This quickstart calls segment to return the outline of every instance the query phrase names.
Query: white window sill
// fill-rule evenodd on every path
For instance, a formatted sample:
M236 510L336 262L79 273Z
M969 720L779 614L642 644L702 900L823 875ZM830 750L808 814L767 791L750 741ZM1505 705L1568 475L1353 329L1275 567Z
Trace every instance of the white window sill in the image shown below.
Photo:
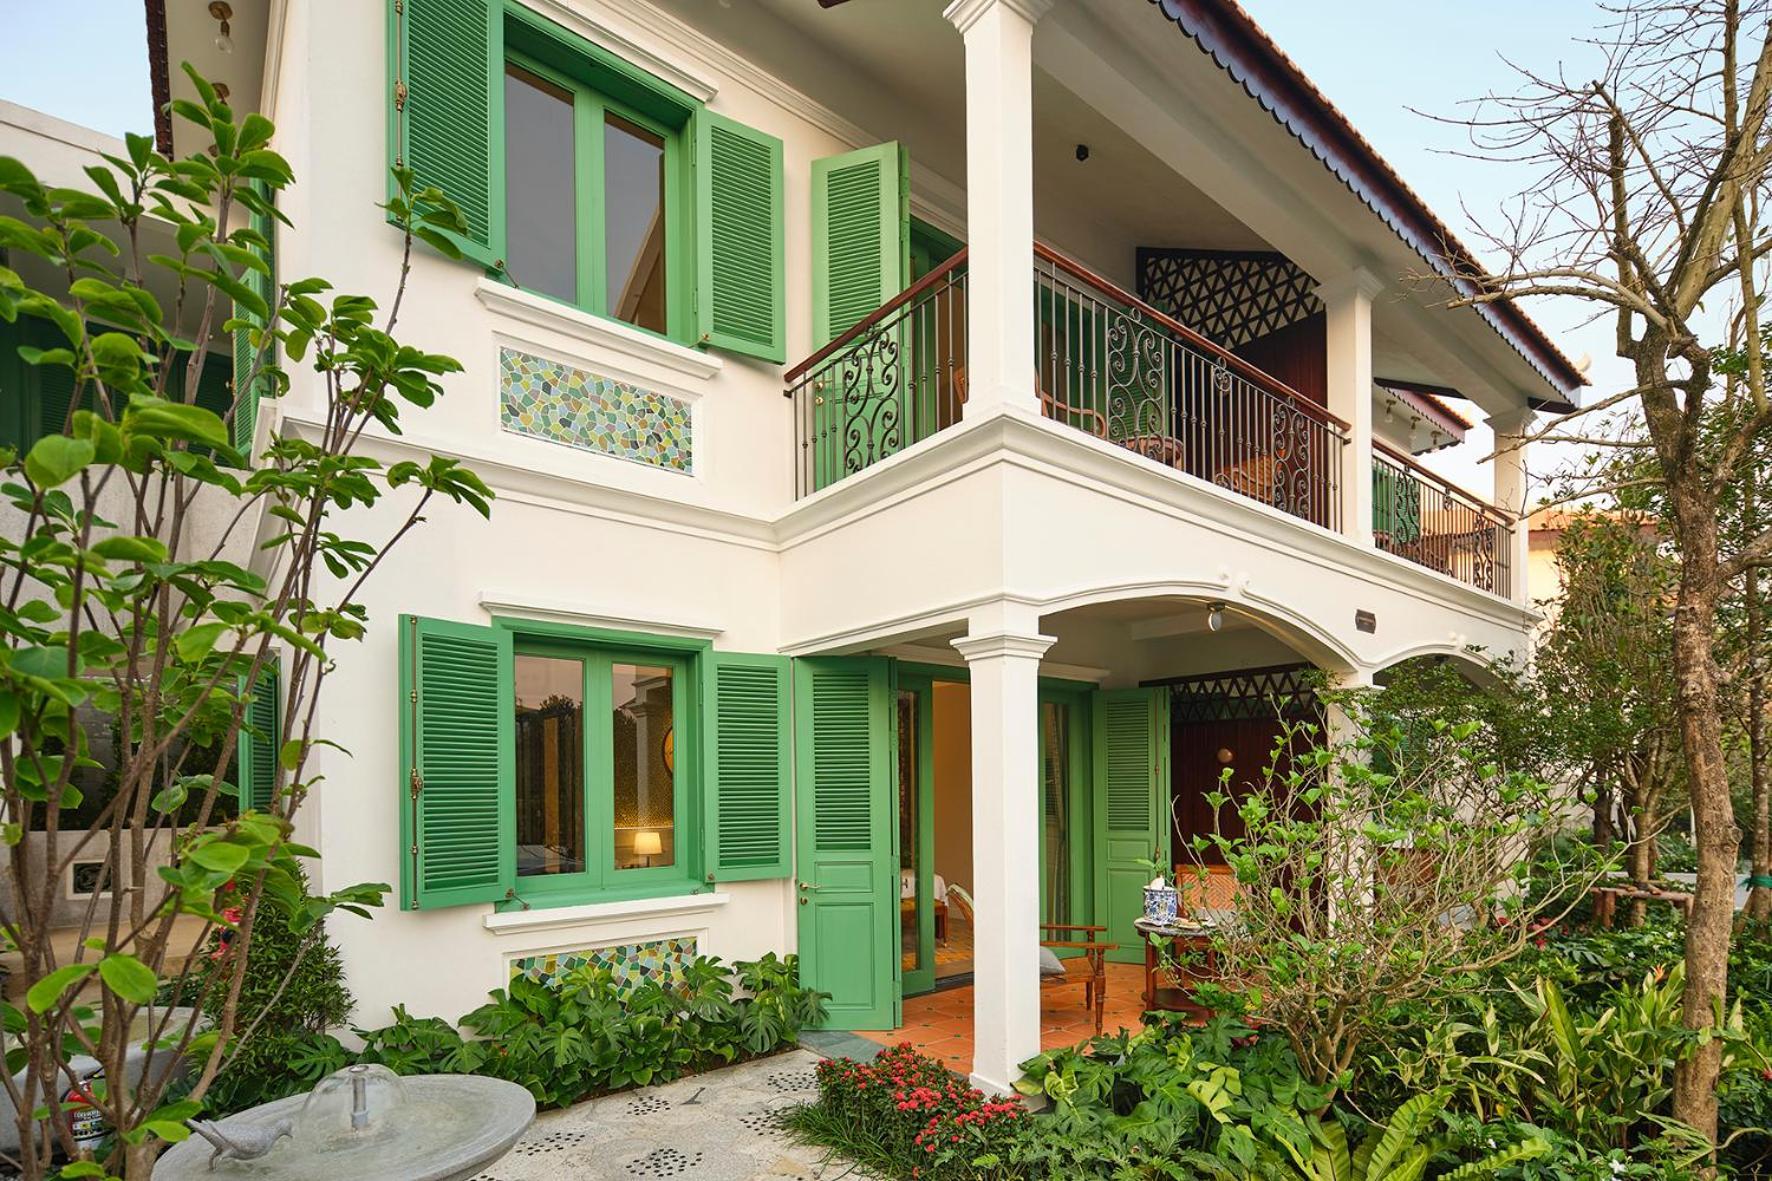
M484 918L484 926L495 935L516 935L606 921L658 917L677 917L720 910L730 902L730 894L714 892L628 900L572 906L491 913Z
M475 296L489 310L525 324L554 331L631 359L643 361L697 380L711 379L722 371L725 361L718 355L672 342L625 324L570 307L555 300L518 289L490 277L479 278Z

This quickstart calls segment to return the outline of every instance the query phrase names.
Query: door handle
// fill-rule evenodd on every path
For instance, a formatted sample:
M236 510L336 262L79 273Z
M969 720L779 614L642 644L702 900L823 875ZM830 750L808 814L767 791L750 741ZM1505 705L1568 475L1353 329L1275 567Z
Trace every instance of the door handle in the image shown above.
M802 891L817 891L821 888L803 881L797 881L798 888Z

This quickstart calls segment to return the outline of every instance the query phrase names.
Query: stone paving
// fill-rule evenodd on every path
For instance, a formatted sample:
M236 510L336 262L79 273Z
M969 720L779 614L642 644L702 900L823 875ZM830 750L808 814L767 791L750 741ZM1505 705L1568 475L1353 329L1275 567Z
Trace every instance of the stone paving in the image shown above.
M816 1097L815 1066L821 1056L803 1048L793 1052L582 1103L564 1110L539 1114L533 1126L508 1155L476 1176L472 1181L663 1181L759 1181L787 1179L866 1181L867 1175L846 1161L831 1159L827 1150L795 1144L778 1124L782 1112Z

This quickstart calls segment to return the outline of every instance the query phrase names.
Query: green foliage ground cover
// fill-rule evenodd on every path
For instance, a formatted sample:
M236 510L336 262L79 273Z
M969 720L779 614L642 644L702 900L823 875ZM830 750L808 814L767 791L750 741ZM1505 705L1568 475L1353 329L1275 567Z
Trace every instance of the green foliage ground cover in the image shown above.
M821 1098L793 1115L791 1129L890 1178L1055 1181L1060 1178L1362 1181L1489 1177L1502 1181L1597 1181L1699 1178L1709 1163L1703 1141L1670 1119L1673 1069L1696 1037L1679 1023L1681 930L1674 924L1639 929L1546 931L1541 945L1512 961L1468 978L1448 994L1397 1006L1385 1031L1334 1089L1312 1085L1281 1033L1239 1016L1219 1015L1201 1026L1156 1013L1142 1031L1123 1031L1029 1061L1023 1088L1046 1103L1043 1112L946 1128L985 1101L905 1046L870 1067L840 1061L821 1071ZM1726 1146L1715 1167L1723 1177L1772 1176L1772 997L1763 986L1772 965L1772 939L1751 930L1738 939L1732 976L1738 986L1725 1023L1722 1092ZM912 1119L898 1109L907 1095L919 1097ZM940 1138L916 1137L939 1125Z

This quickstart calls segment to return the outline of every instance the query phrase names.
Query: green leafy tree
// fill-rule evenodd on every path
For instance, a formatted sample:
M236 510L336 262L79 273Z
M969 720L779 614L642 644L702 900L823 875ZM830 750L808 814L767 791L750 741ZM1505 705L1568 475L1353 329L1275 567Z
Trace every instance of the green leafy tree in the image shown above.
M1567 862L1551 867L1557 882L1529 882L1532 848L1561 829L1567 810L1565 789L1496 759L1504 742L1475 717L1446 719L1409 692L1387 698L1387 690L1324 690L1331 725L1285 722L1269 762L1251 777L1227 767L1221 787L1208 797L1216 816L1214 831L1192 840L1200 874L1209 854L1230 867L1241 890L1234 916L1211 935L1211 957L1185 967L1189 974L1240 994L1252 1015L1285 1034L1307 1079L1331 1092L1350 1083L1364 1046L1381 1038L1404 1005L1447 997L1475 973L1515 956L1597 876L1601 866Z
M371 882L315 896L305 888L291 822L311 788L315 707L336 645L361 639L369 622L358 596L364 583L438 498L487 514L492 493L470 472L444 457L385 463L362 452L366 430L398 433L403 410L429 407L458 363L394 337L407 272L402 266L387 310L367 296L333 293L320 277L271 282L263 226L286 221L275 199L293 180L261 115L238 115L193 71L197 100L172 103L202 147L174 160L130 135L125 153L86 170L90 188L48 187L18 160L0 157L0 188L23 207L23 217L0 217L0 320L29 320L55 334L55 347L18 349L22 364L58 371L86 394L24 454L0 453L7 520L0 547L0 833L12 847L0 930L29 984L22 1006L5 1006L9 1066L0 1079L16 1107L23 1176L46 1177L58 1155L73 1160L62 1176L115 1174L146 1181L165 1142L178 1140L219 1072L244 1043L242 992L257 924L278 921L299 935L338 911L365 916L389 887ZM199 373L210 341L238 334L238 389L281 395L300 371L302 393L323 411L317 430L275 438L257 455L230 437L245 402L220 415L196 403ZM282 669L274 781L224 820L220 802L238 791L225 777L245 734L266 743L266 728L244 722L272 662ZM402 172L387 210L409 252L415 238L447 252L461 217L436 190L417 191ZM52 937L52 900L73 858L102 857L113 889L91 898L72 951ZM77 1080L71 1055L91 1055L106 1073L91 1098L114 1135L97 1162L75 1145L60 1105ZM216 929L229 931L233 965L205 976L197 1003L214 1023L153 1003L163 987L177 991ZM95 764L90 736L117 730L115 794L85 823L66 824L82 801L75 772ZM349 532L357 513L388 501L392 532L367 540ZM137 1021L146 1022L151 1065L135 1079L125 1065ZM190 1096L168 1103L170 1057L190 1060ZM171 863L150 872L157 850Z
M1574 514L1562 532L1557 558L1562 571L1563 592L1535 656L1534 672L1556 742L1562 746L1583 790L1593 798L1596 843L1604 846L1621 836L1631 876L1641 886L1654 875L1657 839L1674 807L1683 799L1686 764L1680 741L1672 663L1673 630L1672 605L1677 569L1653 518L1637 510L1589 510ZM1641 902L1632 913L1642 921Z

